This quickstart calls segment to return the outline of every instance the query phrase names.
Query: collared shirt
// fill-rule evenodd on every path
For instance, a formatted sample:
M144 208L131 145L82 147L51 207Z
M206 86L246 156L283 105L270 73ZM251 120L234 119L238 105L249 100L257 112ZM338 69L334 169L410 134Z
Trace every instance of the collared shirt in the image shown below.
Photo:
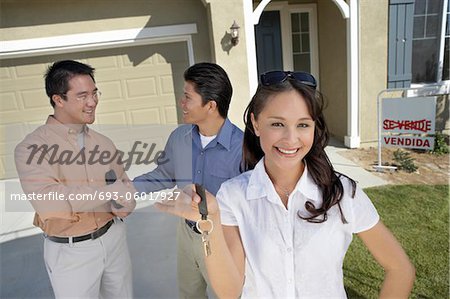
M182 188L187 184L196 183L201 184L211 193L215 195L223 182L240 174L240 166L242 155L242 146L243 132L226 118L222 127L214 140L212 140L204 149L202 146L198 127L194 125L183 125L174 130L169 137L165 147L165 155L164 159L166 163L158 165L157 168L152 171L137 177L133 181L135 187L138 192L143 192L147 193L175 187Z
M116 148L111 140L86 126L84 128L84 149L80 149L78 142L78 132L56 120L53 116L49 116L45 125L39 127L18 144L15 150L15 160L22 187L26 194L38 194L47 195L54 194L63 195L62 199L56 200L32 200L31 203L36 211L34 224L42 229L47 235L56 236L78 236L92 232L105 225L113 216L107 196L108 192L112 196L116 190L114 185L106 186L105 173L110 170L114 170L118 179L127 179L123 166L115 162L109 163L98 162L102 153L116 154ZM97 151L97 155L91 155L92 151ZM130 192L134 192L134 188L129 188Z
M265 170L263 158L254 169L224 183L217 195L223 225L238 226L246 256L245 273L245 281L241 298L347 298L344 288L342 267L345 254L352 240L352 235L372 228L379 220L379 216L370 200L358 186L355 197L351 197L351 185L348 179L340 177L344 188L344 196L340 203L348 224L342 224L339 209L335 204L328 212L328 220L323 223L310 223L298 217L297 212L304 216L309 215L305 208L305 203L308 199L318 208L322 203L321 191L310 176L306 167L294 190L289 197L287 209L283 204Z

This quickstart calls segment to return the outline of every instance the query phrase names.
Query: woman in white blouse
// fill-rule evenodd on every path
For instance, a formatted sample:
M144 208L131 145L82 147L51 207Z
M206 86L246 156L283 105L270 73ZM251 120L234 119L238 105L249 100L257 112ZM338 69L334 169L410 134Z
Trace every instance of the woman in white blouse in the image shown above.
M354 234L358 235L376 260L385 269L385 277L379 298L407 298L413 286L415 271L407 256L394 236L383 224L370 200L351 178L335 172L324 150L328 140L328 132L322 112L323 104L322 97L316 89L316 80L309 73L274 71L262 75L258 89L245 111L246 126L244 136L243 159L247 172L222 184L216 198L207 193L208 217L215 227L209 235L211 254L205 258L209 278L215 292L221 298L336 298L347 298L344 288L342 267L345 254ZM199 220L198 202L201 198L185 194L179 200L155 204L159 209L192 220ZM206 222L201 222L200 228L210 230Z

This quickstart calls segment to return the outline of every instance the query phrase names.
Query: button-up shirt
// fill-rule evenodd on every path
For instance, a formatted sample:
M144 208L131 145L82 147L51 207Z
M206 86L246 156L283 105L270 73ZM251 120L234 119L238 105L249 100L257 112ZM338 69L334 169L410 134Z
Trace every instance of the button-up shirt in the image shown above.
M223 225L238 226L246 256L245 273L245 281L241 298L347 298L344 288L342 267L345 254L352 240L352 234L368 230L379 221L379 216L370 200L361 189L357 188L355 198L351 198L352 191L350 181L342 176L341 180L345 190L341 205L347 224L342 223L339 208L335 205L327 212L328 220L323 223L311 223L299 218L298 213L305 217L309 215L305 208L305 201L310 201L318 208L322 203L321 191L310 176L306 167L294 190L289 197L287 209L283 204L265 170L263 158L254 169L224 183L217 195Z
M182 188L187 184L196 183L201 184L211 193L215 195L223 182L240 174L240 168L242 153L242 146L243 132L226 118L225 121L216 137L204 149L202 146L198 126L194 125L183 125L174 130L169 137L164 150L165 154L163 162L152 171L137 177L133 181L135 187L138 192L143 192L147 193L175 187Z
M31 202L36 212L33 225L39 226L46 234L53 236L78 236L92 232L103 226L114 217L108 200L108 194L112 197L117 188L116 184L106 186L105 173L112 169L119 180L127 178L123 166L118 163L102 163L98 162L100 153L108 153L113 156L116 152L116 148L111 140L105 136L85 126L84 131L84 144L80 145L78 141L79 132L57 121L53 116L49 116L45 125L39 127L27 136L15 149L15 162L23 190L27 194L39 194L43 196L53 194L64 195L58 200L32 200ZM90 151L98 151L97 155L89 162ZM128 188L130 194L134 194L134 188Z

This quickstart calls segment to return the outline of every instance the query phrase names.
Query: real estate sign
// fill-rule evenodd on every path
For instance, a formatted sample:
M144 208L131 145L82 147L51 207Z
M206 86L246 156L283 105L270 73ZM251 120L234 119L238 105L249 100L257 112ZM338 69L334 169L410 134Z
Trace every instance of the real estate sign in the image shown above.
M382 104L382 141L385 146L422 149L433 149L434 145L434 137L428 137L429 134L435 134L436 97L421 97L419 98L395 98L383 99Z

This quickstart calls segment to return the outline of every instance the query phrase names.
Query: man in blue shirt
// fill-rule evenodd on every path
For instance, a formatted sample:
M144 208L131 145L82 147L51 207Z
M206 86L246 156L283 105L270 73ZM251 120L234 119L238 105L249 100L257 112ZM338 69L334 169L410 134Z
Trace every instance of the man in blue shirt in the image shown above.
M138 192L153 192L174 187L183 188L186 184L197 183L203 185L209 192L215 195L223 182L240 174L241 165L243 132L228 120L227 115L232 95L232 88L231 83L226 73L219 65L211 63L198 63L187 69L184 74L184 95L181 101L184 125L179 127L170 134L165 149L165 163L159 165L155 170L137 177L133 181L135 187ZM184 220L179 225L177 234L178 254L178 279L180 298L207 298L206 288L208 282L201 237L195 226L195 222Z

